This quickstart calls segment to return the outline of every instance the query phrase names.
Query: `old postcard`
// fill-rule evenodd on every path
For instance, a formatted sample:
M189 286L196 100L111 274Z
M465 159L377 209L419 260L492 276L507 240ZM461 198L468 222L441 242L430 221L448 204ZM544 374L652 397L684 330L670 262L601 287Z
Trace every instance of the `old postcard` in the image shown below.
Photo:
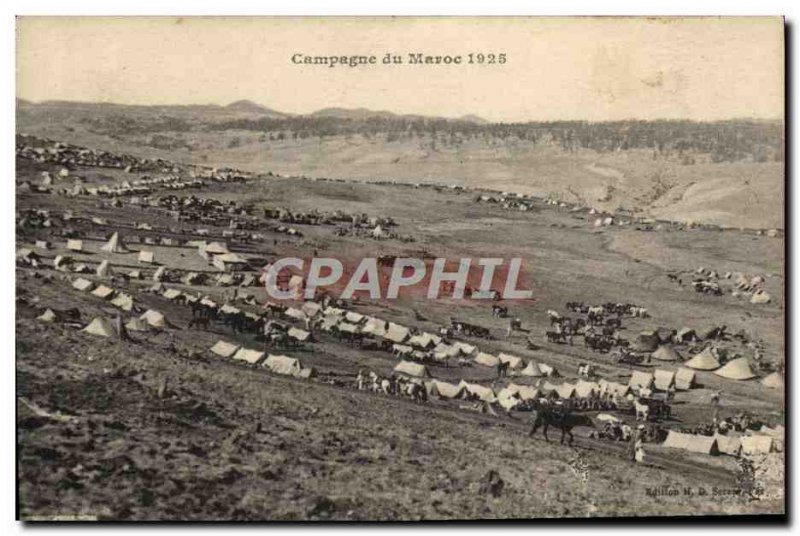
M19 17L16 26L16 394L18 518L27 521L374 521L785 515L784 20L779 17L616 18L448 17Z

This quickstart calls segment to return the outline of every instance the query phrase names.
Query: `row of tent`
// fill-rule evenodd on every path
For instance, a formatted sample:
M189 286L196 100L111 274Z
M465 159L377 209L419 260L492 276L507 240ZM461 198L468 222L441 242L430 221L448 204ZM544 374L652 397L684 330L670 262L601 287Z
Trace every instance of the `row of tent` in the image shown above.
M480 351L473 345L460 341L447 345L440 336L426 332L414 334L405 326L355 312L333 307L324 308L318 303L308 300L300 308L290 307L283 311L285 315L296 320L304 320L321 314L323 318L319 328L325 331L330 331L334 328L344 333L364 333L393 343L393 349L396 353L422 359L428 356L423 352L430 352L437 361L445 361L452 358L473 356L474 363L489 367L495 367L502 363L507 363L509 369L516 371L516 375L534 377L556 377L560 375L555 368L543 363L526 362L521 358L510 354L502 353L495 355Z
M676 372L658 369L651 373L639 371L633 371L629 383L631 387L637 390L654 388L661 391L667 391L671 389L682 390L689 390L694 387L695 383L696 375L695 371L687 368L679 368Z
M733 359L722 366L709 345L682 365L690 369L702 371L711 371L716 375L727 379L743 381L758 377L750 366L749 361L744 357ZM664 361L677 361L681 359L678 353L670 346L661 346L652 354L653 358ZM777 372L769 375L762 379L762 383L768 387L776 389L784 389L784 383L783 376Z
M133 296L127 293L121 292L102 284L97 286L91 281L87 279L79 277L73 281L72 286L75 289L84 292L88 292L101 299L108 301L116 307L127 312L133 311L135 307Z
M313 367L304 367L299 359L294 358L282 355L268 355L263 351L249 349L220 340L211 347L210 351L214 354L218 356L246 362L252 365L260 365L271 370L273 372L279 374L303 378L313 377L316 373Z
M134 317L125 324L125 328L130 331L138 331L163 330L170 326L163 314L154 310L149 310L138 317ZM95 317L82 331L88 334L105 337L111 337L116 335L116 330L110 320L104 317ZM38 319L45 322L53 322L57 319L57 315L50 309L47 309Z
M604 380L597 382L578 381L574 384L569 383L555 384L545 381L542 385L532 386L519 385L512 382L495 394L492 388L476 384L469 383L463 380L458 385L434 379L424 382L429 394L445 398L461 398L466 394L471 394L483 401L491 403L498 402L506 408L509 402L537 399L541 396L556 396L561 399L578 398L586 398L608 393L616 396L625 397L632 391L630 386ZM393 369L394 373L418 379L427 379L432 377L424 364L404 360L398 363Z
M764 454L783 451L784 445L784 437L782 433L782 426L778 431L769 429L749 435L725 435L717 434L710 436L683 433L674 430L670 430L662 446L692 452L711 455L724 454L734 456Z

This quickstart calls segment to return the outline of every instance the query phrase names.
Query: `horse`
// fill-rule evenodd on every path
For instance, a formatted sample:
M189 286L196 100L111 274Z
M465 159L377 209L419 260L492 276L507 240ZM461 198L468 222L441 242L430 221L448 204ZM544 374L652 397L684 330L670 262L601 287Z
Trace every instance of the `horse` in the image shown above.
M193 327L197 327L206 330L210 329L210 318L206 316L202 316L200 317L193 317L189 322L187 329L192 329Z
M547 431L550 425L561 430L560 444L563 444L566 436L569 435L568 446L572 445L574 438L572 431L573 427L582 426L593 428L595 427L591 418L585 415L571 413L565 410L565 412L556 412L551 409L540 409L534 410L533 421L533 425L528 435L529 437L533 437L538 429L542 427L543 433L545 440L549 442Z
M416 403L421 403L427 401L427 392L423 386L415 382L409 382L406 388L406 394Z

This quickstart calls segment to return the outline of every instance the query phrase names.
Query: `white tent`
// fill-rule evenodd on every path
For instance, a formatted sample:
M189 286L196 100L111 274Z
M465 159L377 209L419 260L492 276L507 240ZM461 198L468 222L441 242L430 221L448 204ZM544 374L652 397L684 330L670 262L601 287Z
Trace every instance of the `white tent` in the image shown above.
M681 433L673 430L669 430L668 435L663 445L664 447L680 449L698 453L715 455L719 453L717 442L714 437L701 435Z
M303 368L299 360L291 357L280 355L269 355L262 366L269 368L272 372L285 375L298 375Z
M110 276L114 273L111 268L109 260L103 260L98 266L96 270L96 275L100 277L106 277Z
M536 363L534 361L530 361L527 366L518 372L519 375L533 377L542 377L546 376L545 372L541 370L540 366Z
M697 354L688 361L684 363L686 367L697 370L716 370L720 365L718 360L712 353L710 347L706 347L703 351Z
M775 389L783 390L785 387L785 382L783 376L777 372L775 372L763 378L762 384L770 388Z
M756 377L749 365L747 358L741 357L742 358L735 359L727 363L721 368L715 371L713 373L727 379L738 380L748 380Z
M675 379L675 386L677 390L690 390L694 386L696 371L686 368L679 368L676 374Z
M142 314L139 318L145 321L151 326L158 329L164 329L169 325L164 315L161 313L152 309L150 309Z
M425 365L408 361L402 361L394 367L393 372L398 374L416 377L429 377L430 375Z
M107 243L100 248L102 251L116 253L125 253L129 251L120 237L118 232L114 232L112 236Z
M237 345L231 344L221 340L219 340L211 349L210 351L215 354L219 356L228 358L233 356L239 348Z
M78 278L72 283L72 287L77 290L82 291L89 291L95 286L92 282L86 279L82 278Z
M473 360L477 363L489 367L496 367L500 363L500 359L493 355L483 352L479 352Z
M139 252L138 258L138 262L143 263L151 264L155 262L154 252L143 250Z
M651 387L654 381L654 375L640 371L633 371L630 379L629 384L632 388L639 389L646 389Z
M654 371L654 382L655 388L661 391L667 391L674 386L675 382L675 372L664 370L658 369Z
M265 356L265 352L261 351L241 348L233 355L233 359L245 361L251 364L257 364Z
M91 334L106 337L114 336L115 332L111 323L111 322L104 318L100 317L95 317L90 324L85 327L82 331Z
M522 358L509 354L503 353L498 354L499 361L503 363L508 363L510 369L517 369L523 366L524 362Z
M114 295L115 289L111 288L104 285L99 285L96 289L92 291L92 295L93 295L102 299L108 299Z

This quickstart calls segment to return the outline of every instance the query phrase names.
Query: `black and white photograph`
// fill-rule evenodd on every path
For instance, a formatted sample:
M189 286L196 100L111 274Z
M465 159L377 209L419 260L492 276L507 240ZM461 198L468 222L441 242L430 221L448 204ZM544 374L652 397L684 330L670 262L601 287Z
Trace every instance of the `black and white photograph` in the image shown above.
M786 20L775 16L536 17L532 16L17 16L15 22L13 234L14 258L14 408L16 516L21 522L363 522L719 518L780 518L787 515L787 275Z

